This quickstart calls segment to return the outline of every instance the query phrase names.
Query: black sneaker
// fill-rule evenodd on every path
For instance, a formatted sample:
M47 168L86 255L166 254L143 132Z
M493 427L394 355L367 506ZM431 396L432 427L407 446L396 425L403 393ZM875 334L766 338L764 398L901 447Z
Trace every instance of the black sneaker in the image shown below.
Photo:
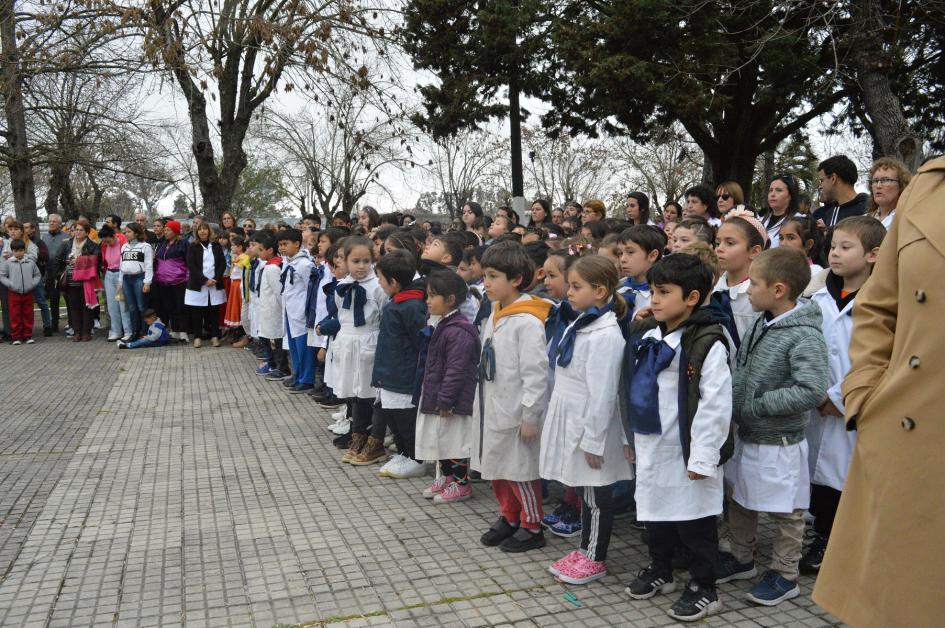
M317 402L321 407L331 409L339 407L344 405L344 400L331 395L331 396L320 401Z
M482 535L480 541L484 546L491 547L499 546L502 542L514 535L519 528L510 524L505 518L500 516L497 521L493 524L487 532Z
M348 449L352 440L352 436L350 432L334 438L332 443L337 449L341 450Z
M48 327L47 327L43 329L43 336L46 337L50 337L52 336L54 332L53 332L52 328Z
M799 568L802 573L809 574L817 574L822 564L827 546L828 539L818 534L814 537L800 561Z
M280 381L284 380L288 377L290 377L290 375L278 369L272 369L264 378L268 381Z
M282 381L283 386L287 388L293 388L297 385L293 377L290 377Z
M717 570L716 584L720 584L735 580L752 579L758 574L753 561L746 563L739 563L735 557L731 554L726 552L720 552L719 557L719 564Z
M313 389L313 384L296 384L288 388L289 392L294 394L306 393Z
M668 594L676 591L676 586L672 574L660 574L653 565L650 565L640 571L635 579L625 588L625 592L634 599L641 600L652 598L659 593Z
M696 621L704 617L718 613L722 606L718 598L715 588L700 586L691 581L684 589L681 596L667 612L669 616L679 621L689 622Z
M524 528L518 528L513 535L502 541L499 547L502 551L510 553L519 553L543 547L547 544L543 533L540 528L536 531L531 531Z

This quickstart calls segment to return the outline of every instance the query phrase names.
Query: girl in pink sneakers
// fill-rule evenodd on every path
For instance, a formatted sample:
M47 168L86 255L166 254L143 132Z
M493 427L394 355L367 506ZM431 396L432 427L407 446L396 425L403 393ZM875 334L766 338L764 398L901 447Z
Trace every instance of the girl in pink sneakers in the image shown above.
M567 486L582 487L582 523L580 551L574 551L551 565L549 571L560 581L572 584L585 584L608 574L605 561L613 523L612 484L633 478L633 473L626 454L627 438L617 405L624 341L618 322L627 312L626 302L616 293L619 277L613 262L597 254L579 258L568 270L568 302L578 316L566 329L549 359L554 365L554 384L542 433L539 463L542 478L558 481Z
M468 480L468 460L470 453L470 437L476 378L470 375L476 372L480 350L479 336L476 329L457 308L466 301L467 285L459 275L449 269L431 272L427 279L427 306L431 321L436 321L429 343L425 360L421 357L422 381L419 409L416 424L415 457L419 460L435 460L439 462L436 478L422 495L438 504L466 500L472 495Z

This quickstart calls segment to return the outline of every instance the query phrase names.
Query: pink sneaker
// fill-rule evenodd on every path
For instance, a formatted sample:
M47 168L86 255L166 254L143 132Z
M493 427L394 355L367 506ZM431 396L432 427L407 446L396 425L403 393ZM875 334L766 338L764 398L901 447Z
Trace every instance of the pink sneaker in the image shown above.
M548 570L552 575L556 576L560 575L562 569L580 556L584 556L579 550L575 550L550 565Z
M471 497L471 488L469 484L461 485L454 481L449 484L442 492L434 496L433 500L435 504L440 504L449 503L466 500Z
M594 561L588 558L582 552L573 560L559 569L557 580L574 585L585 584L601 578L607 575L606 563L602 561Z
M436 478L430 486L423 491L423 497L427 499L434 499L434 497L445 490L448 484L447 476L441 476Z

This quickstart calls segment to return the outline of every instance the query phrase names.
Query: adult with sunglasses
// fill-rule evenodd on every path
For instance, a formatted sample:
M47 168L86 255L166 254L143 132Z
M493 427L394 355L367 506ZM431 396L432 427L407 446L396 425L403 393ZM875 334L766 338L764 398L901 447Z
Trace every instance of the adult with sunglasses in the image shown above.
M843 219L851 216L862 215L866 213L867 194L857 194L854 188L857 178L857 168L853 161L844 155L837 155L826 159L818 165L819 189L820 200L825 204L814 212L813 216L818 226L822 229L831 228Z
M761 212L760 219L768 234L771 248L778 247L780 239L780 228L787 218L794 215L798 212L799 190L797 180L793 175L785 173L774 177L769 184L767 199L767 208Z
M743 189L737 182L729 180L730 181L724 181L717 186L716 191L716 205L720 215L724 217L732 208L745 205Z
M249 237L257 230L256 223L253 219L249 218L244 219L242 226L244 233L246 237Z
M891 228L900 196L911 180L911 174L906 165L897 159L890 157L884 157L875 161L870 169L870 180L871 200L868 215L880 220L887 230Z

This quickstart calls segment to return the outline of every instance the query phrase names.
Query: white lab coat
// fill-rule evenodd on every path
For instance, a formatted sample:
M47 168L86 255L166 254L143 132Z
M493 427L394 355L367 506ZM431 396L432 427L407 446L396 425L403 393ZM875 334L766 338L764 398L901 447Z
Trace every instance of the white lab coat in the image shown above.
M637 518L641 521L687 521L721 514L723 502L723 473L719 463L719 452L728 436L732 410L732 388L727 349L722 343L716 343L710 349L703 364L700 385L700 402L691 428L690 452L688 466L684 460L679 431L679 355L682 331L678 329L663 338L661 329L657 328L643 336L662 339L677 352L670 365L657 375L661 434L634 434L634 448L636 459L636 492ZM687 471L709 476L701 480L689 480Z
M287 275L282 287L282 295L283 313L286 319L287 327L283 345L287 350L289 337L296 338L306 334L306 323L305 309L309 279L314 269L314 264L308 251L301 249L298 253L290 258L283 258L283 272ZM287 268L294 268L294 273Z
M253 314L254 325L257 336L271 340L285 338L285 329L283 311L281 277L281 266L274 264L268 264L261 261L261 266L256 269L259 274L257 278L258 294L254 294L251 301L255 306Z
M744 336L746 330L750 329L759 315L759 313L754 311L750 302L747 292L750 283L748 279L740 283L730 287L727 284L727 273L723 273L714 288L713 292L717 292L728 291L731 302L731 306L734 319L734 323L740 338Z
M471 442L471 467L482 474L483 480L502 479L516 481L531 481L539 478L539 456L540 438L528 444L519 437L519 427L526 422L540 426L546 409L548 369L544 322L532 314L524 313L501 317L493 330L494 310L481 330L482 346L492 339L496 357L496 371L494 381L485 381L477 390L474 403ZM533 299L528 294L520 296L519 301ZM480 402L485 406L484 419L480 409ZM483 445L480 459L480 441Z
M322 261L323 275L318 287L318 299L316 303L316 324L328 316L327 299L323 288L335 278L330 267ZM307 345L322 348L327 347L328 343L328 336L321 336L316 334L314 328L307 328Z
M651 296L651 290L636 290L622 284L618 289L618 293L626 299L629 305L631 297L633 300L633 310L631 314L631 319L642 309L650 306ZM627 294L632 292L632 296Z
M618 402L624 342L615 314L608 312L603 316L577 332L572 360L568 366L555 368L554 386L542 430L539 467L541 478L558 481L568 486L606 486L618 481L633 479L632 469L624 454L624 447L627 443ZM584 451L604 457L601 469L592 469L585 460Z
M806 431L809 447L809 469L812 483L831 487L842 491L856 440L856 431L847 431L844 417L822 416L817 410L813 410ZM851 367L849 349L853 328L852 311L853 299L840 312L833 297L825 286L813 295L812 300L820 306L823 316L823 331L828 350L828 385L827 396L840 411L845 412L840 386Z
M359 283L366 291L366 303L364 307L365 325L356 328L354 321L354 305L349 309L343 309L343 299L336 293L335 297L340 325L340 330L328 347L326 358L326 383L332 388L335 395L340 398L376 399L377 389L371 385L381 312L388 299L373 272ZM338 287L355 282L353 278L349 275L338 282Z

